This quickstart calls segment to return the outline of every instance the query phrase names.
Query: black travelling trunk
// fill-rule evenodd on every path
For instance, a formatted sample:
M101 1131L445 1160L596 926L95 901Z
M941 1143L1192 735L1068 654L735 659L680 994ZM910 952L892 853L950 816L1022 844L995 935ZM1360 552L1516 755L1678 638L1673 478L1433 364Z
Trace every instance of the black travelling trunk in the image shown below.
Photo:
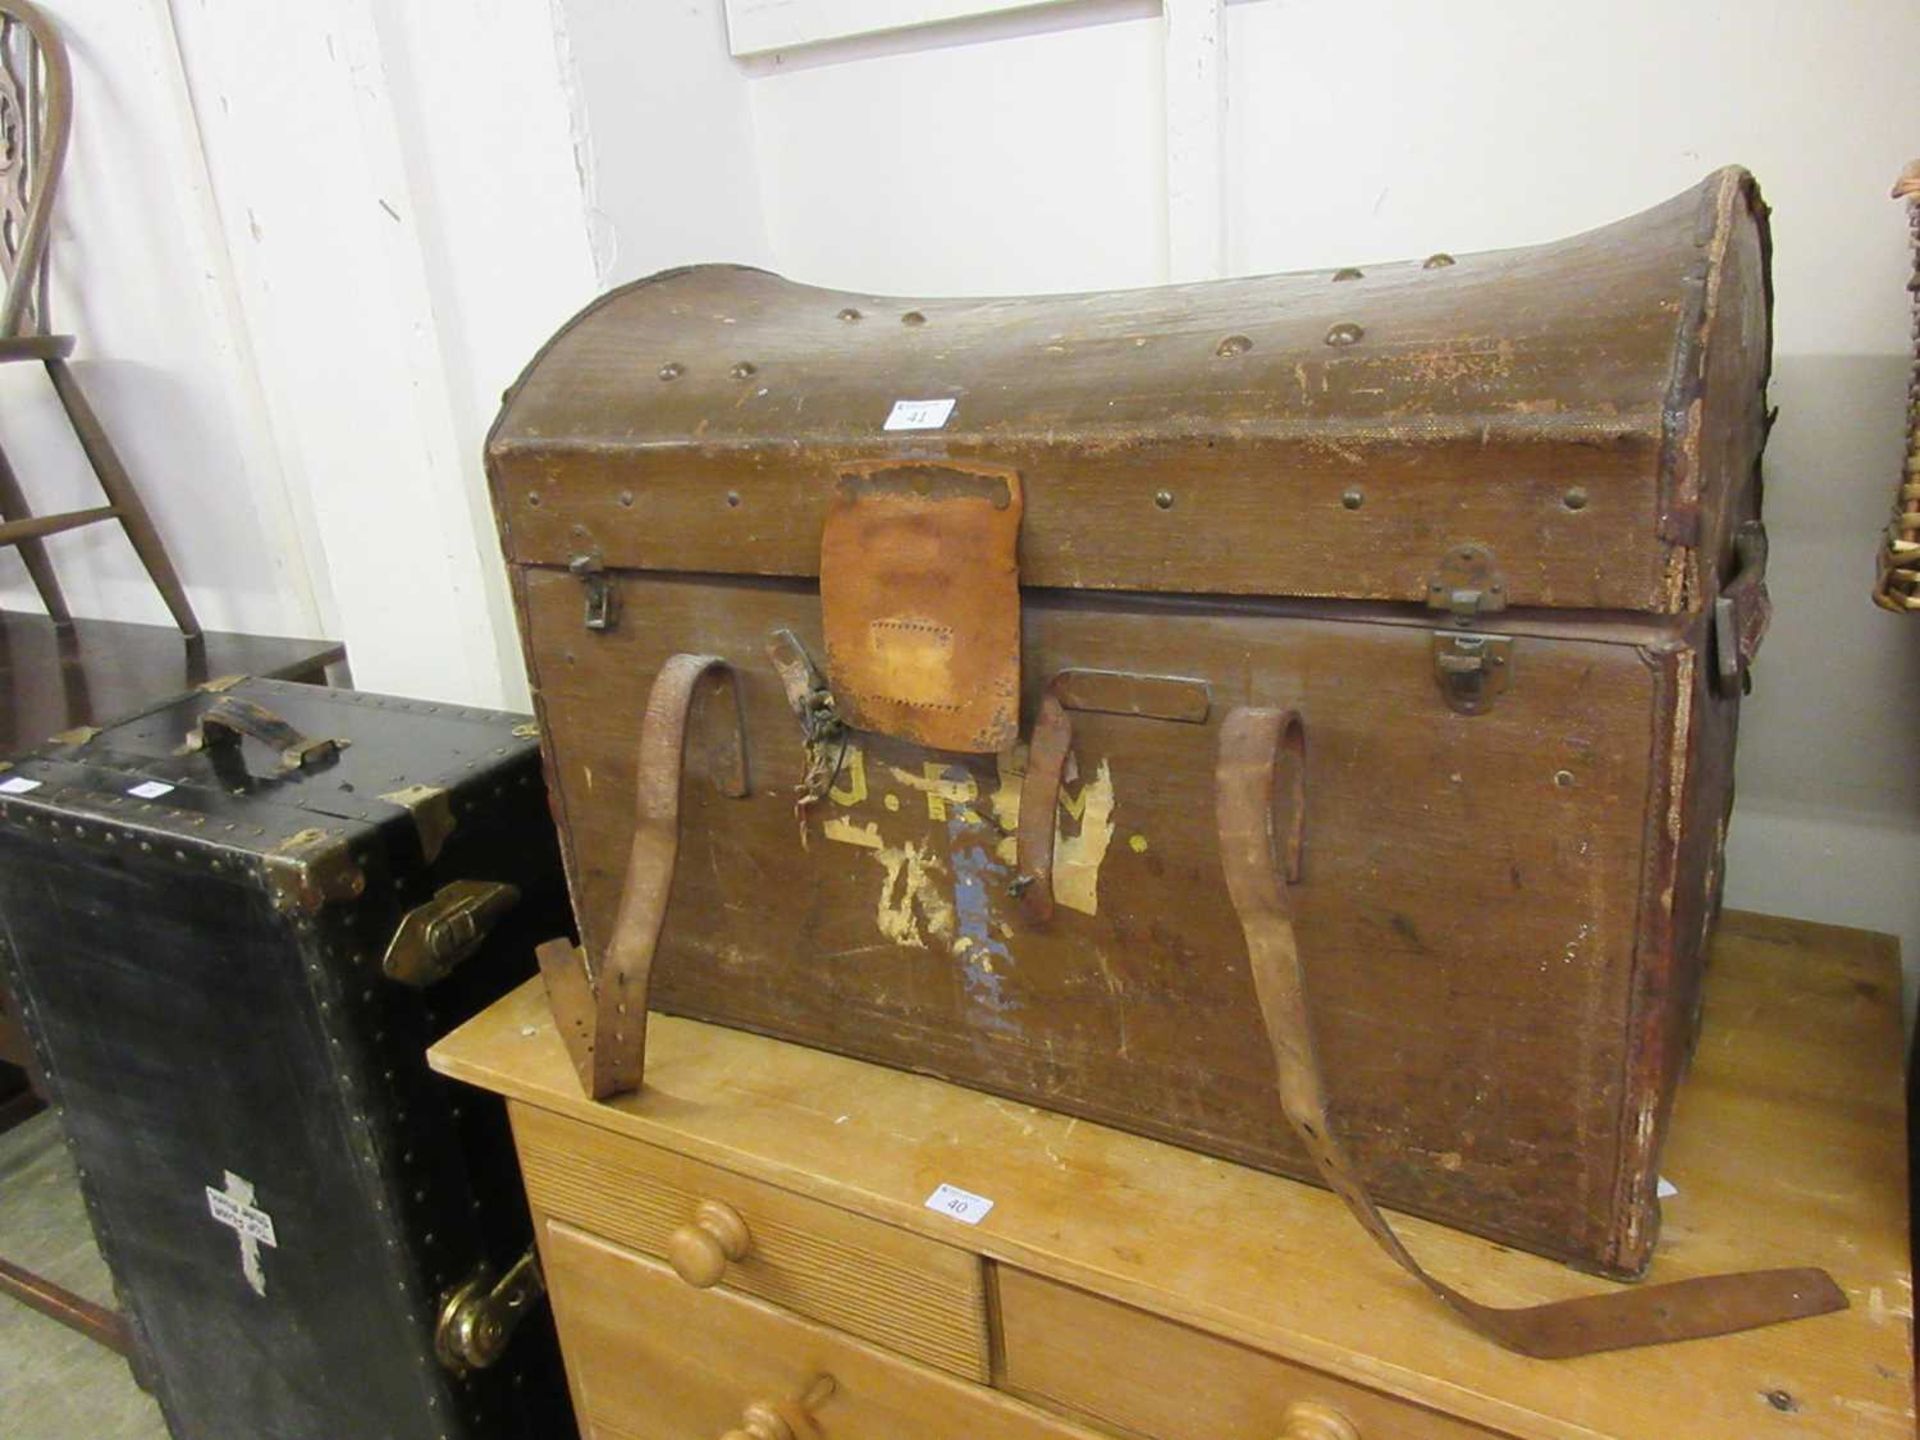
M0 769L0 952L76 1158L93 1222L136 1339L137 1363L179 1440L546 1440L574 1433L546 1308L536 1305L497 1363L475 1370L436 1356L436 1328L450 1293L479 1276L490 1290L530 1247L529 1221L499 1107L471 1106L424 1065L426 1045L533 972L532 944L571 925L532 727L523 717L261 680L226 681Z

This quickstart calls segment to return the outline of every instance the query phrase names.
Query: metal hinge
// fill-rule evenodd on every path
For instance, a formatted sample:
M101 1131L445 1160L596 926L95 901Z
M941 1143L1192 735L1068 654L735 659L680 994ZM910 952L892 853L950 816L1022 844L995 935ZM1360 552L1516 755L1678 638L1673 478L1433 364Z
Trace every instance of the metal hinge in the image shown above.
M492 1279L491 1268L483 1263L469 1280L445 1296L435 1331L436 1355L442 1365L456 1376L491 1367L503 1354L517 1326L546 1292L536 1250L531 1247L496 1284Z
M1478 714L1489 708L1494 698L1506 689L1511 677L1513 641L1511 636L1471 632L1471 628L1478 619L1506 608L1506 587L1496 568L1492 552L1484 546L1469 544L1450 549L1428 587L1428 606L1448 613L1452 628L1434 631L1431 639L1434 676L1449 707L1461 714Z
M603 561L598 553L579 553L570 558L568 570L583 581L585 591L584 626L591 631L610 631L618 625L619 593L613 578L606 573Z
M383 971L388 978L416 989L439 981L479 949L494 926L518 901L521 892L509 883L460 880L442 887L432 899L408 911L395 931L384 956Z

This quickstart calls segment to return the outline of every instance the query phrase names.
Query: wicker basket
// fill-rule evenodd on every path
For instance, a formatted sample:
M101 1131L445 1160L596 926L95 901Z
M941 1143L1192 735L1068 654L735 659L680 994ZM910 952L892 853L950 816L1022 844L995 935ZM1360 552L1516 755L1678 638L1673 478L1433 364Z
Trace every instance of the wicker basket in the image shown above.
M1920 611L1920 161L1909 163L1892 190L1893 197L1905 200L1914 251L1915 272L1908 288L1913 297L1915 364L1909 383L1907 415L1907 446L1894 516L1882 544L1874 595L1877 604L1896 611Z

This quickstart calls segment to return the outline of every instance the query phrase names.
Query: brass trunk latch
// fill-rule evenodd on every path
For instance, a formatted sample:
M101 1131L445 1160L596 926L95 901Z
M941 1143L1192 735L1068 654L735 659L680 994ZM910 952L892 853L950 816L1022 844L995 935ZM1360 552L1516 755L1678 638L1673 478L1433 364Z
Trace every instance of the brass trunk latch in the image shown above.
M1505 609L1506 591L1489 548L1469 543L1450 549L1428 587L1427 603L1430 608L1447 611L1452 627L1432 632L1432 653L1435 678L1450 708L1461 714L1479 714L1489 708L1497 695L1506 689L1511 676L1513 640L1510 636L1471 632L1476 619Z
M501 882L462 880L443 886L431 900L410 910L400 921L382 961L386 977L414 988L423 988L440 980L479 949L494 925L517 903L520 893L515 886Z
M444 1367L457 1376L488 1368L500 1359L519 1324L545 1293L546 1289L536 1250L532 1247L494 1284L490 1267L483 1263L470 1279L445 1296L435 1331L436 1355Z

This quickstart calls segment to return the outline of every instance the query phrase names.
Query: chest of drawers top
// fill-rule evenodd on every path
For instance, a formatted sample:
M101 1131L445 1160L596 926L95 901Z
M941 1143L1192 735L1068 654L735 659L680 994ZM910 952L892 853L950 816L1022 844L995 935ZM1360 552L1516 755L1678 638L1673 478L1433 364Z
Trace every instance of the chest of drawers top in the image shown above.
M1230 1374L1247 1351L1473 1427L1530 1440L1670 1440L1681 1415L1690 1440L1912 1436L1914 1425L1898 946L1886 937L1742 914L1725 917L1709 977L1703 1038L1679 1102L1663 1172L1674 1186L1651 1279L1783 1265L1826 1266L1852 1301L1844 1313L1713 1340L1550 1363L1510 1355L1465 1330L1378 1255L1332 1195L1308 1186L927 1078L664 1015L651 1022L646 1089L607 1105L583 1095L536 981L440 1042L430 1057L438 1070L513 1099L522 1137L590 1127L600 1148L695 1191L701 1186L672 1166L716 1167L754 1205L775 1192L776 1241L793 1251L813 1228L827 1247L790 1303L812 1319L960 1378L994 1382L1113 1428L1148 1434L1179 1419L1154 1392L1148 1358L1113 1369L1053 1365L1044 1358L1046 1327L1078 1326L1109 1355L1181 1351L1187 1371ZM1493 1304L1522 1304L1603 1290L1605 1282L1415 1219L1402 1232L1423 1260ZM826 1278L838 1242L860 1246L858 1226L805 1220L831 1210L886 1229L875 1283L910 1293L922 1264L930 1324L896 1343L862 1315L856 1266L842 1288ZM974 1314L973 1290L951 1258L983 1264L997 1363L940 1316ZM640 1214L584 1221L593 1235L647 1254L654 1221ZM993 1201L974 1225L926 1205L943 1184ZM748 1273L739 1288L756 1300L787 1301L761 1285ZM530 1166L528 1184L538 1193L565 1180Z

